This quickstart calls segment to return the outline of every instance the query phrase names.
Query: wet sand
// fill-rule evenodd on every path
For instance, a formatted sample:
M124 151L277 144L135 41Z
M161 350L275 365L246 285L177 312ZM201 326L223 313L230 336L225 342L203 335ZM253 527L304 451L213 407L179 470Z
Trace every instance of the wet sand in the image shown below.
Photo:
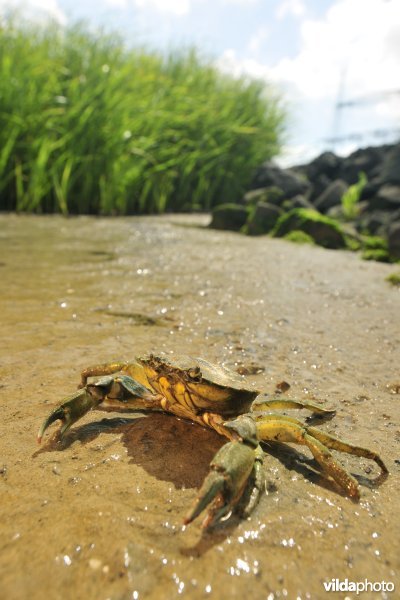
M2 337L1 365L0 486L1 495L0 596L8 600L190 598L318 599L329 597L322 584L333 579L395 583L398 592L365 592L360 598L395 598L399 593L400 534L398 497L400 466L399 388L400 376L400 292L385 281L386 275L399 270L396 266L362 261L354 254L204 229L208 217L178 216L102 219L1 215L0 220L1 325ZM390 477L379 486L372 484L379 472L374 462L336 453L340 463L357 476L361 484L361 501L355 504L322 476L308 451L299 446L269 446L265 464L267 487L258 506L248 520L228 522L211 533L201 531L200 521L182 529L182 520L208 470L208 464L222 442L216 433L164 414L92 412L74 426L61 444L55 436L57 425L52 426L39 448L35 438L39 425L57 403L76 388L81 370L92 363L131 358L152 350L199 355L233 369L251 370L245 379L270 394L281 380L290 383L287 398L306 398L337 410L336 418L319 424L324 431L379 452L390 470ZM356 599L356 593L340 592L332 597Z

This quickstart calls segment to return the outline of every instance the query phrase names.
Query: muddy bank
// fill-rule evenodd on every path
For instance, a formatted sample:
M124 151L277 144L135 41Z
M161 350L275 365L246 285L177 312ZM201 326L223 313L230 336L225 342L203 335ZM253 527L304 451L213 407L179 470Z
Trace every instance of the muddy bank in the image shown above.
M398 498L400 461L399 400L395 385L400 379L400 295L384 278L397 267L361 261L356 255L266 238L252 239L202 228L206 217L180 217L108 219L0 216L0 247L2 283L2 313L0 479L1 500L0 581L2 593L7 600L72 598L126 600L133 598L242 598L250 594L257 599L326 597L323 583L332 579L399 583L399 539ZM271 447L265 462L267 489L250 520L221 527L211 534L203 534L197 522L182 531L181 522L222 440L212 432L169 416L94 412L75 425L62 445L52 441L53 428L39 449L34 439L41 421L60 400L74 390L83 366L112 359L129 358L152 349L197 354L230 367L261 371L246 378L269 393L283 380L291 384L287 397L312 399L337 410L337 417L320 425L327 432L380 452L392 475L378 488L368 483L379 474L374 463L342 454L337 457L363 483L361 501L356 505L322 477L307 451L297 447ZM363 598L387 597L380 594L363 594ZM356 598L355 594L340 593L337 597Z

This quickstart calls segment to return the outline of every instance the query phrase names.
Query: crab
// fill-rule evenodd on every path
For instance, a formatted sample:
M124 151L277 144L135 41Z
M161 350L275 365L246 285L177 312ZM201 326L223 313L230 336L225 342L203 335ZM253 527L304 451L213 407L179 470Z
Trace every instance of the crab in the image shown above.
M228 440L215 455L194 504L184 519L184 524L189 524L205 510L207 514L201 526L207 529L228 518L234 511L247 518L255 507L265 485L263 464L264 452L261 443L271 441L293 443L307 446L324 474L335 481L347 496L356 500L360 497L358 481L333 458L332 449L375 461L384 475L389 472L378 454L368 449L345 442L312 426L307 426L301 421L283 414L271 413L270 410L305 409L319 416L332 417L336 412L313 403L289 399L277 396L271 398L259 397L260 392L247 384L240 375L222 366L216 366L201 358L149 354L139 358L134 362L115 362L93 366L83 370L78 391L64 400L44 421L38 433L39 444L48 427L57 420L63 422L58 434L60 439L71 426L90 410L105 406L121 409L160 410L213 429ZM88 379L101 376L97 380Z

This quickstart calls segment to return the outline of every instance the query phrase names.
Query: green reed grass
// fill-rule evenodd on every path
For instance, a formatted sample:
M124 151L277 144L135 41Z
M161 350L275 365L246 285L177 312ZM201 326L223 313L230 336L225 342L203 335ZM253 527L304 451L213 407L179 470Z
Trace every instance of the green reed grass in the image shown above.
M368 182L367 176L364 172L360 172L358 176L358 182L350 186L343 195L341 200L343 215L345 219L350 220L354 220L358 215L360 211L359 201L364 188Z
M141 49L128 49L117 36L91 32L82 24L66 29L52 25L40 29L8 23L0 31L0 210L73 213L116 214L150 213L199 209L206 210L219 203L237 200L247 185L256 166L279 151L284 119L284 112L279 98L261 82L234 78L223 74L193 50L176 51L166 56Z

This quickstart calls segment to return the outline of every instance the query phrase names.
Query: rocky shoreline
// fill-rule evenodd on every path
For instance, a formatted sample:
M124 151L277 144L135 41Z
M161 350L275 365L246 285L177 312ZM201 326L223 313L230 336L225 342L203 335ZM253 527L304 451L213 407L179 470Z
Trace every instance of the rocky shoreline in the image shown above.
M285 237L293 241L314 243L330 248L346 248L362 251L363 258L391 262L400 261L400 144L359 149L345 158L326 151L308 164L282 169L268 160L256 170L249 189L240 202L221 204L214 209L210 226L217 229L226 229L250 235L260 235L267 234L278 237Z

